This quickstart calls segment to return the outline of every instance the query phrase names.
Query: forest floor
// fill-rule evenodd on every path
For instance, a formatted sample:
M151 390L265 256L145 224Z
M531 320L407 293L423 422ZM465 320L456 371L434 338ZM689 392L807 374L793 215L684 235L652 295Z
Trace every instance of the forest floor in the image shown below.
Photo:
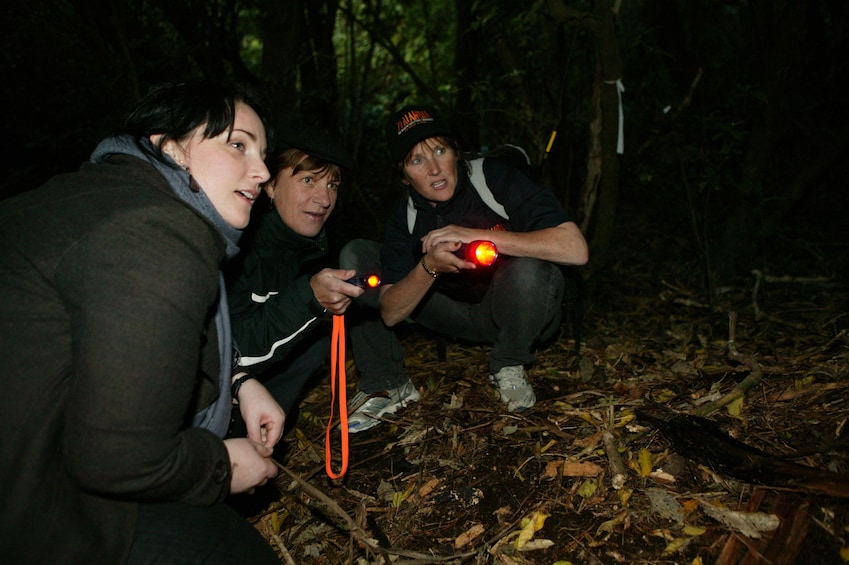
M579 353L568 324L559 340L541 352L529 374L539 402L521 414L507 413L487 379L487 348L448 341L444 362L437 356L437 339L411 327L403 337L409 373L421 392L421 400L368 431L350 436L349 468L342 479L330 480L325 472L325 430L331 401L327 381L313 389L302 404L297 427L284 438L286 452L277 482L254 496L248 515L286 564L452 563L498 564L637 563L846 563L849 559L849 289L845 282L849 268L845 242L803 247L791 234L784 243L799 254L740 281L738 286L717 289L711 305L696 274L702 271L683 241L644 232L617 243L617 261L589 285ZM332 434L333 471L340 470L340 437ZM355 369L349 364L349 398L355 390ZM736 389L741 393L732 401L727 395Z

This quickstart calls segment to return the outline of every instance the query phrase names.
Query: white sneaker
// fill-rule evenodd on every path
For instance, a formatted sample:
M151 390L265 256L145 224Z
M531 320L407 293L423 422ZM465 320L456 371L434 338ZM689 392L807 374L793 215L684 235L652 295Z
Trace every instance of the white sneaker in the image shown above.
M501 401L506 403L509 412L522 411L535 405L536 399L534 392L526 377L526 373L523 366L519 365L517 366L507 366L502 368L495 374L490 376L490 380L498 385Z
M378 393L368 394L359 391L349 402L349 409L354 409L348 416L348 433L356 433L367 430L381 423L381 417L388 414L394 414L399 409L420 400L420 394L412 381L408 380L405 384L399 387Z

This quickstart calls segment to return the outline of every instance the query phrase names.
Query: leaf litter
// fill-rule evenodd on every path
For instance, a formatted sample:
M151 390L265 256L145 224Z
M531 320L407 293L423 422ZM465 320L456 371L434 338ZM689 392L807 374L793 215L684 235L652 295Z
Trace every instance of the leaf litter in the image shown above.
M348 475L334 482L323 473L324 433L330 402L326 381L317 382L304 399L296 429L286 435L279 479L250 498L233 500L285 561L301 564L471 563L476 564L656 563L846 563L849 559L849 499L834 481L849 475L849 314L849 288L831 283L798 284L758 282L760 295L753 298L752 280L742 279L709 307L691 300L698 294L692 266L659 257L656 264L616 265L593 281L593 294L588 298L579 353L567 324L559 341L541 351L529 374L537 393L538 405L521 414L506 413L487 380L486 348L448 340L446 361L438 358L437 338L412 325L403 329L410 377L419 387L422 399L371 430L351 436ZM664 274L656 280L634 275L636 271ZM349 387L355 387L355 367L349 366Z

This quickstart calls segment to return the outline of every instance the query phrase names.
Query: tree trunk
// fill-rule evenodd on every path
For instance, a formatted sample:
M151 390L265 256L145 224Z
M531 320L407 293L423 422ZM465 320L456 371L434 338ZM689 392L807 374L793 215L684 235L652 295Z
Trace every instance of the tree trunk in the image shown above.
M269 101L276 116L284 117L290 114L298 101L297 82L297 69L300 56L302 40L301 30L305 29L303 0L291 0L284 2L267 2L267 11L264 21L261 72L269 93Z
M778 209L770 210L764 206L768 200L777 199L781 201L788 197L792 183L775 187L780 193L767 196L765 182L773 154L773 149L783 127L782 121L784 101L788 83L789 67L794 59L792 50L797 49L803 38L804 4L790 0L784 11L769 0L757 0L755 10L755 37L773 37L773 42L765 42L759 46L760 55L765 61L760 79L763 101L759 115L754 119L742 165L742 174L739 186L739 195L727 218L715 262L716 270L711 277L711 282L722 281L733 275L749 271L756 266L756 258L767 226L779 224L770 216L783 213Z
M596 0L593 14L581 13L566 7L561 0L550 0L549 4L554 17L560 21L571 25L578 24L586 27L594 33L598 46L598 71L594 87L594 106L596 114L590 125L590 138L587 159L587 176L582 200L585 204L583 211L584 219L582 228L591 245L590 261L585 270L588 275L605 265L615 223L615 215L618 196L618 177L619 163L617 149L619 126L619 86L617 82L621 79L622 67L615 27L617 3L610 0Z
M302 102L301 110L305 118L330 132L337 132L339 127L338 110L338 92L336 54L333 40L338 0L311 0L306 3L308 26L310 33L310 40L307 45L313 47L301 67L301 79L303 92L300 98Z
M477 79L477 72L475 55L478 51L477 46L477 34L472 26L474 19L472 0L454 0L457 17L455 48L455 66L457 93L454 105L456 113L455 120L457 129L463 132L463 141L468 145L467 149L477 150L480 146L479 131L477 124L477 118L472 98L472 90L471 86Z

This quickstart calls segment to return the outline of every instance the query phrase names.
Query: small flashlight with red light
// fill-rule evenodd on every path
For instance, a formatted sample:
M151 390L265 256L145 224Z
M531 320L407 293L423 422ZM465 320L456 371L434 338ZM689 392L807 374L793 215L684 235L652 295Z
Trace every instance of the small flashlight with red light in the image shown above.
M454 252L460 258L473 263L477 265L486 267L492 265L498 257L498 252L494 243L486 240L476 240L466 244L462 244L460 248Z
M345 282L366 289L377 288L381 283L379 276L375 274L367 274L365 275L359 275L345 280Z

